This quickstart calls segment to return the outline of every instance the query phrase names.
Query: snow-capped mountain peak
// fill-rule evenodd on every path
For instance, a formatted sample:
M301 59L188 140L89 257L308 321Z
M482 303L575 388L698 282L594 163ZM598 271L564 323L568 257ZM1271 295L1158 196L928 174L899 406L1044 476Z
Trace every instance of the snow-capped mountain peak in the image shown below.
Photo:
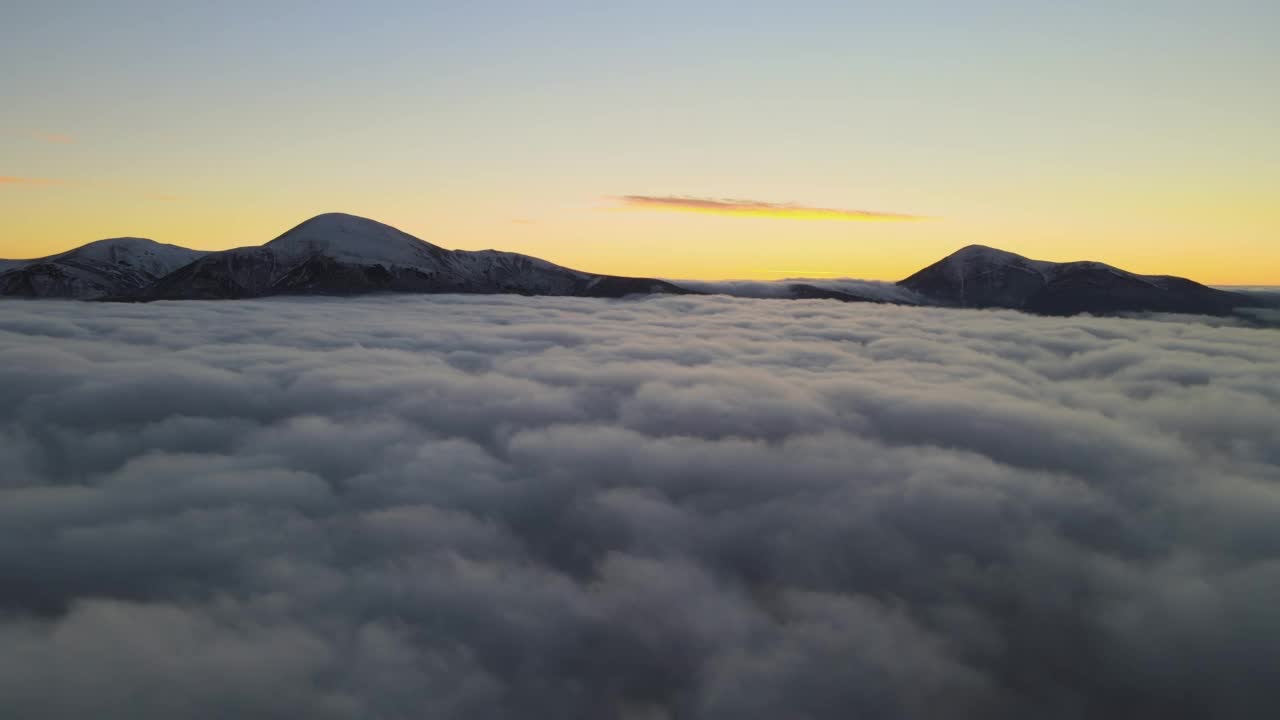
M954 272L964 275L974 275L1002 269L1015 269L1039 274L1045 276L1053 270L1055 263L1033 260L1018 254L979 244L972 244L961 249L945 258L939 263Z
M358 264L414 267L436 262L447 251L388 225L362 217L341 213L325 213L307 220L263 246L289 261L314 256L324 256L337 261Z
M199 258L206 253L168 244L160 243L149 239L132 237L122 237L95 241L51 258L55 260L129 266L158 277L169 273Z

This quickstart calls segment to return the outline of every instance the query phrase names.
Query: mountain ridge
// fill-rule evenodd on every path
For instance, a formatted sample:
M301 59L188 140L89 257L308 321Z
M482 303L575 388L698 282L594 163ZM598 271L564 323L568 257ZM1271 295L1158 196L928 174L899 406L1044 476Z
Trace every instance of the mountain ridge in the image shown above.
M1257 306L1260 302L1245 295L1212 288L1184 278L1166 275L1140 275L1097 261L1054 262L1038 260L983 245L969 245L899 281L898 285L931 299L941 305L969 308L1003 308L1021 310L1041 315L1110 314L1121 312L1177 312L1217 315L1230 313L1237 307Z
M27 260L0 260L0 296L89 298L140 290L201 256L203 252L142 238L120 237L94 241L61 253Z
M186 253L156 272L122 278L112 284L109 271L130 268L138 262L127 257L99 261L95 271L101 282L27 282L33 268L60 276L65 268L44 268L49 260L71 256L101 244L120 245L120 241L97 241L60 255L28 261L0 261L0 295L123 301L194 299L237 299L284 295L353 295L373 292L460 293L514 293L518 294L613 297L636 294L693 292L659 279L622 277L577 271L529 256L494 250L448 250L371 219L343 213L326 213L309 218L262 245L207 252L193 251L134 238L150 248L172 248Z
M114 238L96 241L63 253L29 260L0 260L0 296L51 297L124 301L257 298L278 295L353 295L377 292L424 293L512 293L528 295L615 297L636 294L696 294L724 292L754 297L925 305L970 308L1008 308L1042 315L1103 314L1149 311L1224 315L1238 308L1265 305L1258 298L1208 287L1184 278L1164 275L1139 275L1096 261L1053 262L1038 260L984 245L968 245L894 284L835 285L818 281L786 281L764 291L747 283L679 283L659 279L603 275L570 269L536 257L498 250L449 250L374 220L344 213L324 213L307 219L263 244L218 251L198 251L141 238Z

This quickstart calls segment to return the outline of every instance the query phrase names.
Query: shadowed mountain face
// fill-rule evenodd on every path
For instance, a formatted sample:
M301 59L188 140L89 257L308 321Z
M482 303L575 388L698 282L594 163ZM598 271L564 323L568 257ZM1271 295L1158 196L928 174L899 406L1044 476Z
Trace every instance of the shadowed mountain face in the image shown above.
M1218 290L1178 277L1137 275L1097 262L1056 263L1033 260L1014 254L974 244L959 251L903 280L898 284L943 305L978 308L1011 308L1044 315L1101 314L1144 311L1219 315L1231 313L1235 308L1258 305L1258 301L1245 295Z

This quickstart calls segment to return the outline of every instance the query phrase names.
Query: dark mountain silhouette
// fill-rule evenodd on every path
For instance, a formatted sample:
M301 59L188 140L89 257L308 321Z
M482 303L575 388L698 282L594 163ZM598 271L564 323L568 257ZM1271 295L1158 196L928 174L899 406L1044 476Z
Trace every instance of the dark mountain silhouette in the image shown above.
M382 223L348 214L330 213L311 218L264 245L214 252L202 252L137 238L101 240L59 255L32 260L0 261L0 296L127 300L258 298L277 295L353 295L377 292L428 293L512 293L530 295L613 297L640 294L735 292L717 287L687 288L665 280L601 275L570 269L534 257L495 250L469 251L444 249ZM1263 297L1214 289L1180 277L1139 275L1096 262L1047 263L988 247L973 244L896 283L903 290L885 293L883 288L850 291L850 286L817 281L789 282L775 297L917 304L973 308L1007 308L1045 315L1100 314L1145 311L1223 315L1237 308L1264 305Z
M973 308L1007 308L1048 315L1069 315L1081 313L1106 314L1142 311L1220 315L1230 313L1236 308L1258 305L1260 301L1247 295L1215 289L1180 277L1138 275L1102 263L1089 261L1060 263L1032 260L1019 255L980 245L971 245L917 272L898 284L937 304Z

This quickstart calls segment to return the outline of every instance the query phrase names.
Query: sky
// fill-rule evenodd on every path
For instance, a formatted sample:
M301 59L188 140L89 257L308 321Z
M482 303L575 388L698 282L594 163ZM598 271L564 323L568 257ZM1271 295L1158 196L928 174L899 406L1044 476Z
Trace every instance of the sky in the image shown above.
M841 276L895 280L967 244L981 243L1048 260L1097 259L1139 272L1179 274L1214 284L1280 284L1280 43L1280 5L1270 0L1079 2L906 0L902 2L517 2L513 0L345 2L4 1L0 17L0 258L38 257L104 237L140 236L206 250L261 244L316 213L339 211L372 217L447 248L505 248L593 272L699 279Z

